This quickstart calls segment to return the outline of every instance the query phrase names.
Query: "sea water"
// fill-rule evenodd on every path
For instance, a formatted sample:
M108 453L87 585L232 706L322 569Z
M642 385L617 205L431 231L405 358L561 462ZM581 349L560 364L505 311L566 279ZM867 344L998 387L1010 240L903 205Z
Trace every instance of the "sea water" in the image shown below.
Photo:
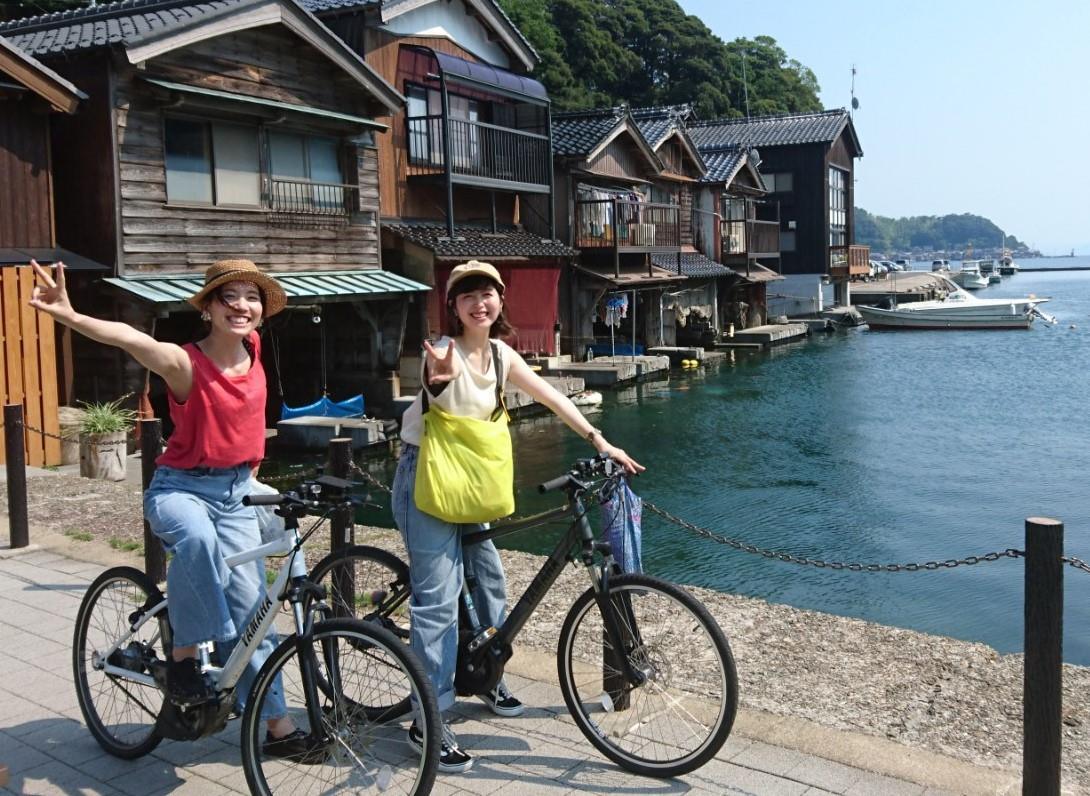
M1029 331L940 331L872 332L864 328L815 336L758 354L740 353L695 371L675 370L665 379L605 393L601 409L590 420L649 469L633 485L646 500L715 533L768 549L821 560L880 564L940 561L1024 547L1024 520L1035 515L1064 520L1066 552L1090 562L1090 431L1087 412L1090 335L1090 272L1053 270L1045 273L1022 272L977 293L982 297L1051 296L1043 308L1058 318L1056 326L1039 322ZM1022 650L1023 564L1019 558L932 571L889 573L841 572L782 562L735 550L643 512L645 570L679 582L988 644L1005 653ZM535 484L560 474L591 447L550 415L514 423L519 514L556 504L557 496L538 496ZM1065 567L1064 660L1090 666L1090 574ZM552 548L560 527L522 532L500 544L542 554ZM1025 260L1023 268L1090 266L1090 257ZM366 521L392 524L386 511Z

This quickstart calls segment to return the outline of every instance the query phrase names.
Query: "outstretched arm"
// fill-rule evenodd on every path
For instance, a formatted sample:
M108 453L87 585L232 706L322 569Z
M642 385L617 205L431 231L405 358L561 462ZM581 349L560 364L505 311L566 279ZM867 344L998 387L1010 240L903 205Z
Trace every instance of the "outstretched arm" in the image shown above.
M57 321L100 343L118 347L130 354L142 365L163 377L174 394L182 401L187 397L192 384L192 370L189 358L181 347L174 344L161 342L125 323L108 321L77 313L71 305L66 289L63 263L58 262L53 270L55 276L32 259L31 264L37 279L29 305L50 315Z
M647 469L637 462L623 450L610 444L599 431L595 429L572 402L531 369L516 351L504 352L510 359L508 378L513 384L550 409L574 431L592 444L598 452L607 454L624 467L629 474L636 474Z

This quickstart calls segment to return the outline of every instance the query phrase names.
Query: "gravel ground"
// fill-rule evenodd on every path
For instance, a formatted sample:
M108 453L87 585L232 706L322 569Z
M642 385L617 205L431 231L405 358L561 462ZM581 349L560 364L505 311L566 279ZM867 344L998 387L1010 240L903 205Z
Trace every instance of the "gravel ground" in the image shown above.
M986 646L697 588L695 592L708 606L730 639L738 667L743 707L807 719L828 727L866 733L987 766L1015 769L1021 768L1022 656L1001 654ZM105 543L134 557L142 550L142 519L139 488L124 482L114 483L61 475L28 479L31 531L45 528L64 535L73 549ZM1065 792L1090 792L1090 668L1064 666L1064 738L1063 767ZM588 586L584 575L570 566L525 628L519 642L548 650L555 645L560 625L575 596ZM540 557L504 550L510 595L520 595L540 565ZM357 542L381 545L404 556L397 533L385 529L357 527ZM327 539L314 537L312 551L315 557L328 550Z

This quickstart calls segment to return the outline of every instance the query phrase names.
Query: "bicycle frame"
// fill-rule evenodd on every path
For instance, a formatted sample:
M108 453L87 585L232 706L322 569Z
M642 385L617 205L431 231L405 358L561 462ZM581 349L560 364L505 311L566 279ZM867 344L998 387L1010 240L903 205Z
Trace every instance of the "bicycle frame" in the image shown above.
M577 543L581 546L580 560L590 576L609 641L615 650L625 649L622 631L616 614L617 608L609 599L608 579L614 565L610 542L595 540L582 496L586 489L582 484L571 489L567 505L524 518L501 523L494 527L464 535L462 539L463 548L571 515L572 523L494 635L483 640L476 636L470 643L469 652L476 654L489 648L501 650L509 647L569 561L576 561L572 552ZM638 685L645 679L640 672L632 668L627 656L621 656L616 662L628 682ZM594 568L594 552L602 553L603 558L600 568Z
M227 558L225 562L232 569L266 556L291 554L275 580L255 604L255 614L240 636L239 641L222 668L208 665L206 671L211 675L217 691L225 691L234 688L257 647L264 639L276 618L275 606L284 596L294 568L295 556L301 555L297 524L289 521L279 538ZM126 633L100 655L104 663L103 670L108 675L156 687L154 677L105 663L115 651L127 645L130 640L147 622L158 619L168 605L169 595L154 606L139 612L139 616ZM306 630L301 602L292 600L297 635L302 636Z

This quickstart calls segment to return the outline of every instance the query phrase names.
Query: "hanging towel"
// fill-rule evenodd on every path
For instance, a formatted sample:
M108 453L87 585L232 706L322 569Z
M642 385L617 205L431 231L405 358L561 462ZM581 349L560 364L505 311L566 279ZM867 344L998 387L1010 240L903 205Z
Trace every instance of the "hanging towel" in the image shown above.
M625 573L642 573L642 500L630 488L626 479L620 479L600 503L603 523L603 537L610 543L614 559Z

